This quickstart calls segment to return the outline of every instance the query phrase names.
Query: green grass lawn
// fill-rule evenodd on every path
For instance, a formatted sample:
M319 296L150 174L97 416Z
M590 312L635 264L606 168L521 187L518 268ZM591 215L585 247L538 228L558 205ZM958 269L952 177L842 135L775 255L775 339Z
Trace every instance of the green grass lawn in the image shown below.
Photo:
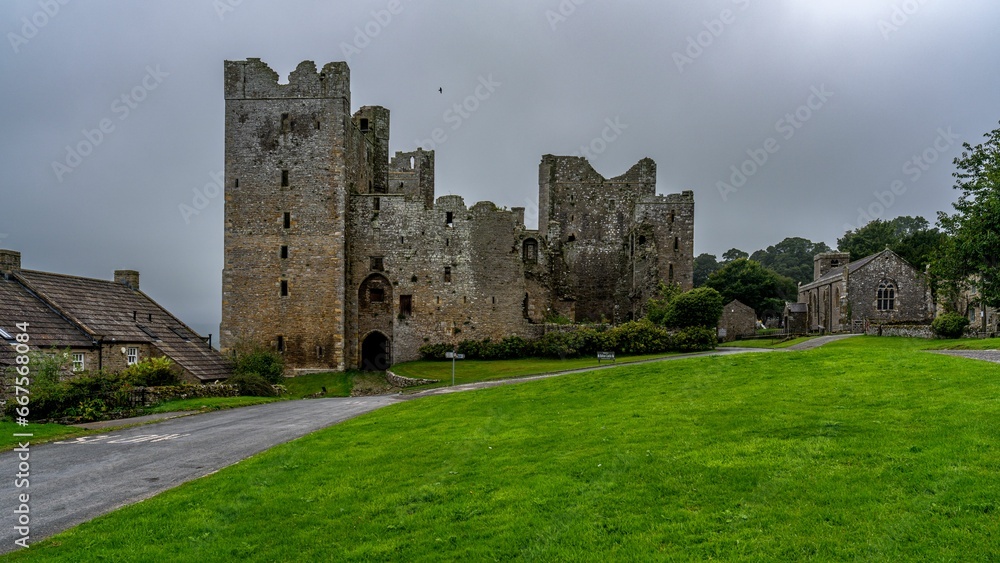
M288 389L290 398L301 398L321 392L324 386L327 391L326 396L337 397L343 397L350 396L352 385L352 378L359 372L334 373L305 374L285 379L282 383Z
M565 359L531 358L509 360L457 360L455 368L455 380L456 384L502 379L584 368L611 365L610 361L603 361L599 364L595 357ZM452 362L420 360L393 365L390 369L399 376L421 379L436 379L441 383L417 387L423 389L451 384ZM616 363L621 364L678 355L677 353L667 353L637 356L616 356Z
M1000 559L1000 437L1000 365L923 352L926 341L857 337L805 352L705 357L576 374L519 385L419 399L385 408L273 449L217 473L80 526L14 555L9 560L80 561L447 561L512 560L561 561L738 560L986 561Z
M994 338L990 339L971 339L949 340L935 340L927 341L927 349L946 350L996 350L1000 349L1000 338Z
M96 431L57 424L43 424L31 423L24 427L18 425L14 422L0 421L0 451L10 450L17 446L19 442L28 441L32 444L36 444L59 439L80 436L94 433ZM16 433L29 433L34 435L29 438L12 436Z
M166 413L180 411L210 411L241 407L283 400L276 397L206 397L204 398L180 399L164 402L146 409L146 414Z

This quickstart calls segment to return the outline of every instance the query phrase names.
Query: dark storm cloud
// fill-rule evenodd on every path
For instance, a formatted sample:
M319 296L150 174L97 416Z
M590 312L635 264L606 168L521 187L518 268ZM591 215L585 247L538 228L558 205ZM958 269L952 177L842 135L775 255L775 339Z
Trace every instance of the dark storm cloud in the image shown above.
M537 194L537 165L542 154L586 154L602 175L618 175L647 155L657 161L660 192L694 189L697 203L696 250L718 254L735 245L750 252L795 235L834 244L845 228L868 216L933 215L950 207L952 163L962 141L976 142L1000 120L998 56L993 34L1000 7L988 1L903 0L651 2L588 0L444 3L425 0L346 2L236 0L161 2L93 2L29 0L0 5L2 107L5 138L0 164L5 173L0 196L0 247L22 250L25 267L107 278L115 268L141 269L143 288L203 333L218 332L221 292L223 203L216 176L223 169L222 60L260 57L285 78L300 61L348 60L352 69L353 106L382 105L392 109L392 150L437 149L437 191L509 206L533 207Z

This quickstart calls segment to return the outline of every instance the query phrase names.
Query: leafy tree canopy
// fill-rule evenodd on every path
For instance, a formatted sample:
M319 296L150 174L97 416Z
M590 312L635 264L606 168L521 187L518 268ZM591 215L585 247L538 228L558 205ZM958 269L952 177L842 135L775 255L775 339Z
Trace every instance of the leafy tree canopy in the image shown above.
M749 258L749 254L746 252L736 248L732 248L724 252L722 256L724 264L730 262L740 259L744 259Z
M956 178L955 188L961 192L958 201L953 204L956 212L951 215L940 213L938 223L952 237L943 254L942 265L946 275L955 283L967 279L976 285L985 304L994 307L1000 307L1000 129L995 129L985 135L986 141L974 147L967 143L963 143L963 153L953 161L958 170L952 175Z
M921 271L932 261L935 255L945 244L947 235L936 228L931 227L928 221L922 217L901 216L887 221L876 219L857 229L848 232L837 241L840 252L849 252L852 261L880 252L888 247L908 262Z
M807 283L813 281L814 263L814 258L817 254L832 251L824 242L813 242L807 239L798 237L789 237L775 245L753 253L750 258L779 274L790 278L800 283Z
M722 266L717 260L714 254L703 253L697 256L694 261L693 283L694 287L702 287L710 274L718 270Z
M718 271L710 275L705 285L718 291L723 296L723 304L736 299L753 308L759 316L769 311L780 313L786 301L796 301L798 289L796 282L788 277L780 275L754 260L742 258L727 263Z

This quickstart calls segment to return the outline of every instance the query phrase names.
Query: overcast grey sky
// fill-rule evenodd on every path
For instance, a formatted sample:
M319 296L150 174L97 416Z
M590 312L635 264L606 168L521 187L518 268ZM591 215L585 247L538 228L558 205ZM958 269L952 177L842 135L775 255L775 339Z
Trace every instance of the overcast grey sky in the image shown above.
M537 201L537 167L542 154L590 153L593 166L608 178L622 173L644 156L657 161L659 193L694 190L696 198L696 252L719 254L734 246L750 252L795 235L831 244L864 212L875 218L919 214L931 220L955 200L951 172L962 141L977 142L1000 121L1000 3L984 0L765 0L669 1L551 0L506 2L183 0L159 1L5 0L0 6L3 148L0 158L0 247L21 250L26 268L109 279L114 268L139 269L144 290L201 333L219 333L224 202L211 185L223 166L223 61L259 57L284 77L302 60L350 62L354 106L382 105L392 110L391 151L436 148L437 193L530 208ZM469 101L481 80L494 83L486 99ZM437 128L446 140L431 144Z

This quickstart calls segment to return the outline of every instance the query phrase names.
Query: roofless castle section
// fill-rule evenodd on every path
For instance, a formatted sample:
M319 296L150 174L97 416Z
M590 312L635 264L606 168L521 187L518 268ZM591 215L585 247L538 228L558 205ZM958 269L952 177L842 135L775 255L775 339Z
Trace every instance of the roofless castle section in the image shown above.
M221 342L224 350L243 340L261 343L281 350L291 371L385 368L393 362L416 359L423 344L521 335L529 339L541 335L547 317L561 316L577 322L596 321L622 322L639 316L660 281L692 287L694 193L655 195L656 163L644 158L621 176L605 179L584 158L544 155L539 168L539 229L524 227L524 208L502 209L487 200L468 207L461 196L434 197L434 151L389 152L389 109L368 105L351 114L350 72L346 62L330 63L318 70L313 62L302 62L282 85L277 74L258 59L225 62L226 134L225 163L225 253Z

